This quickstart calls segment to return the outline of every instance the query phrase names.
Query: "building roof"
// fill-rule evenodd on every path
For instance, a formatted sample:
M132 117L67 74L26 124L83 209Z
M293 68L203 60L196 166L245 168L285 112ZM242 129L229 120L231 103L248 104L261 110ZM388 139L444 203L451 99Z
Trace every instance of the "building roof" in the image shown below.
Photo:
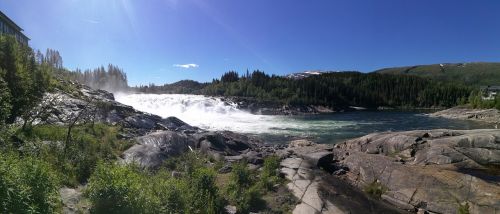
M14 28L18 31L22 31L24 30L20 27L6 15L2 12L0 10L0 19L4 20L7 24Z

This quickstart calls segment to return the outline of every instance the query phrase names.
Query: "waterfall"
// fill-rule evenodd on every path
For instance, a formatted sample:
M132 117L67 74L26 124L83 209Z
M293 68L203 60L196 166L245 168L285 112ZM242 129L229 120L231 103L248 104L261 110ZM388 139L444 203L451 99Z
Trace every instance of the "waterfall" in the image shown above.
M275 123L278 116L259 115L255 115L237 108L237 104L221 100L220 98L197 95L175 94L116 94L115 97L117 101L135 108L135 109L164 117L174 116L186 122L191 125L197 126L204 129L213 130L227 130L245 133L264 133L277 128Z

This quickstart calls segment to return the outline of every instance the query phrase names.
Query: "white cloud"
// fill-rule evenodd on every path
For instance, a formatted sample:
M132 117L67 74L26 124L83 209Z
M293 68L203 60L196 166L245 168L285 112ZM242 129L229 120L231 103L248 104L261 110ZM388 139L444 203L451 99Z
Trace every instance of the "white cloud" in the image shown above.
M197 64L174 64L173 66L175 67L188 69L191 68L196 68L200 66Z
M82 19L82 21L92 24L100 24L100 21L91 19Z

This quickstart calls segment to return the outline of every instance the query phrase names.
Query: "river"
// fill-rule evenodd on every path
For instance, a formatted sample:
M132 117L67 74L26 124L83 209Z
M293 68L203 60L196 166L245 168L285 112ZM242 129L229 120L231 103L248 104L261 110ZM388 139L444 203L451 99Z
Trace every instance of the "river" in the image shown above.
M199 95L164 94L116 94L115 97L117 101L135 108L135 109L164 117L175 116L191 125L210 130L227 130L257 136L269 142L280 143L299 138L308 138L320 143L336 143L351 138L362 136L373 132L414 130L419 129L435 129L439 128L452 129L462 129L493 128L488 124L478 122L428 117L425 112L405 111L361 111L312 115L290 116L255 115L237 108L237 104L225 102L218 98Z

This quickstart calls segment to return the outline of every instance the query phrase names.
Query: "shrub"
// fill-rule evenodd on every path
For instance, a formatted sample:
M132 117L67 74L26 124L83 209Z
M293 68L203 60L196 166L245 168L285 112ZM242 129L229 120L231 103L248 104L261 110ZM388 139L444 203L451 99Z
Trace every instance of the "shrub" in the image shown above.
M63 179L64 184L70 186L75 186L81 183L85 183L95 169L96 165L99 160L108 161L115 160L118 155L124 150L129 147L130 142L117 139L119 127L111 126L103 124L95 124L93 125L80 125L76 126L72 129L71 140L66 144L67 129L67 126L49 125L41 125L30 127L26 129L19 129L17 135L27 141L39 142L44 141L50 141L50 143L38 143L39 151L35 151L35 155L55 166Z
M91 209L92 213L221 213L223 209L223 201L215 184L215 172L208 168L198 168L193 172L192 177L184 177L180 179L173 178L168 175L166 171L161 171L152 176L147 172L139 170L139 168L132 166L124 166L100 163L97 167L94 173L90 178L86 194L93 205Z
M215 180L216 174L214 170L209 168L201 167L203 168L198 168L193 172L192 176L189 180L190 184L190 194L188 200L188 213L221 213L223 210L223 203L222 199L219 194L219 190L215 184Z
M377 180L376 180L371 183L365 186L364 190L367 193L371 196L377 199L380 199L383 193L384 194L387 190L388 189Z
M156 198L158 206L158 213L182 213L185 211L187 203L186 202L186 194L188 191L188 184L183 180L172 178L166 179L161 175L157 175L154 182L151 183L153 184L152 189L153 193Z
M260 180L259 182L262 187L267 190L272 190L273 186L281 182L281 178L279 176L278 170L280 163L280 158L277 156L273 155L268 157L264 159L264 163L261 174Z
M255 178L247 167L245 162L233 164L233 168L230 177L229 182L226 188L227 197L229 201L236 205L239 213L248 213L251 208L257 207L258 203L261 202L260 198L262 189L261 191L260 185L254 185Z
M469 204L467 203L463 204L459 204L458 213L459 214L470 214L469 208Z
M148 181L130 166L122 166L110 164L105 164L99 163L89 181L88 187L86 193L92 205L91 211L94 213L152 213L152 201L148 200L147 189L144 189L145 184L143 183Z
M60 205L58 189L58 180L53 171L47 163L28 157L23 159L19 158L14 155L10 155L0 154L0 212L5 213L57 213L60 209Z

